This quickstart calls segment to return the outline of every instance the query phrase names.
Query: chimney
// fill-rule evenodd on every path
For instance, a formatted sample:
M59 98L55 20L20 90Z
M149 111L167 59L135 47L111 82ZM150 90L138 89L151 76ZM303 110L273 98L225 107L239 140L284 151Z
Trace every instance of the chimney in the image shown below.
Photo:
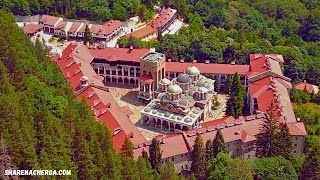
M183 63L184 61L184 59L180 59L180 62Z
M80 79L80 88L83 88L89 86L88 79L88 77L86 76L82 76Z
M129 49L129 53L134 49L133 46L130 46Z
M193 63L197 63L197 60L193 60Z
M210 63L210 60L205 60L205 63L208 64Z
M303 84L306 84L306 80L302 81L305 83Z
M166 61L171 62L171 59L169 59Z

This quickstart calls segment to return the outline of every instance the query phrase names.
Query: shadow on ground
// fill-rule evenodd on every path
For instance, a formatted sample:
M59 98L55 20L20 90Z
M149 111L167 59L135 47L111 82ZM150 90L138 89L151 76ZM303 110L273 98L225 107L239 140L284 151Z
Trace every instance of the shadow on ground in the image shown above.
M137 85L125 84L116 83L104 82L104 85L108 87L125 88L123 89L135 89L139 87Z
M139 119L135 124L136 127L141 129L144 130L150 131L155 133L164 134L171 134L175 133L174 131L170 131L169 133L169 131L165 131L160 129L156 127L152 127L147 125L142 125L141 123L141 119Z
M123 95L124 94L120 94L120 100L121 100L129 104L137 106L141 105L141 102L140 104L138 97L137 99L138 91L130 91L128 92L127 93Z

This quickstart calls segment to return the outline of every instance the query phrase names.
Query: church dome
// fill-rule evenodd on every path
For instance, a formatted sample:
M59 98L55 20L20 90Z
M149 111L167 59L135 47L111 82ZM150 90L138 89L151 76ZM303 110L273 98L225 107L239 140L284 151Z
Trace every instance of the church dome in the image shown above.
M197 67L193 66L191 66L187 68L185 72L187 74L191 76L194 76L200 74L200 72Z
M191 79L187 74L180 74L177 78L177 82L180 83L188 83L192 80Z
M180 88L181 87L176 84L172 85L169 85L166 91L169 93L176 94L183 92L182 91L182 89Z
M199 92L204 93L208 91L205 87L199 87L198 90Z
M164 85L168 85L172 83L171 82L169 79L166 78L164 78L160 80L160 84Z

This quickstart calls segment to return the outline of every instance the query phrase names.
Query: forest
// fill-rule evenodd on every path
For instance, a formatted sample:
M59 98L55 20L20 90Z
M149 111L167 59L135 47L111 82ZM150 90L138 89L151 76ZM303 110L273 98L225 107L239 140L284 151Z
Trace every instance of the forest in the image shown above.
M135 38L124 40L124 38L119 39L119 45L124 46L129 42L137 47L156 47L157 51L161 52L174 61L178 61L182 59L186 61L191 61L195 59L201 62L208 60L213 63L229 63L233 61L239 64L248 64L249 53L270 53L282 54L285 60L284 67L284 75L291 78L293 83L297 83L306 80L310 84L320 85L320 12L320 1L314 0L284 0L280 2L276 0L240 0L236 1L218 0L162 0L163 5L175 8L178 10L180 16L189 25L182 28L177 35L167 35L158 37L158 41L146 42L142 42Z
M5 10L10 11L16 15L20 15L25 16L25 15L48 14L58 16L60 16L71 19L86 19L100 22L109 20L113 19L117 19L125 21L130 17L139 15L144 20L151 20L155 12L151 4L147 2L143 3L139 0L76 0L78 1L70 0L19 0L9 1L5 0L0 2L0 8Z

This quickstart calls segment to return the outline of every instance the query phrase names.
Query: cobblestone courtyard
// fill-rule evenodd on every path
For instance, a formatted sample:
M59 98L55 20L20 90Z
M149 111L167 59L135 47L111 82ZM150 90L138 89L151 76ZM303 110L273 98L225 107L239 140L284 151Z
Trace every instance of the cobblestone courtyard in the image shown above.
M159 134L169 133L159 129L150 127L151 126L144 126L140 124L140 120L141 116L140 112L144 107L146 104L142 103L137 97L138 93L138 87L133 85L123 84L108 83L104 84L110 89L110 92L121 108L122 107L129 107L133 114L131 115L130 116L131 121L136 125L141 132L146 138L146 139L150 140L155 136ZM208 121L220 118L225 116L225 113L227 97L225 94L218 94L218 99L220 103L220 106L215 109L210 117L205 120Z

